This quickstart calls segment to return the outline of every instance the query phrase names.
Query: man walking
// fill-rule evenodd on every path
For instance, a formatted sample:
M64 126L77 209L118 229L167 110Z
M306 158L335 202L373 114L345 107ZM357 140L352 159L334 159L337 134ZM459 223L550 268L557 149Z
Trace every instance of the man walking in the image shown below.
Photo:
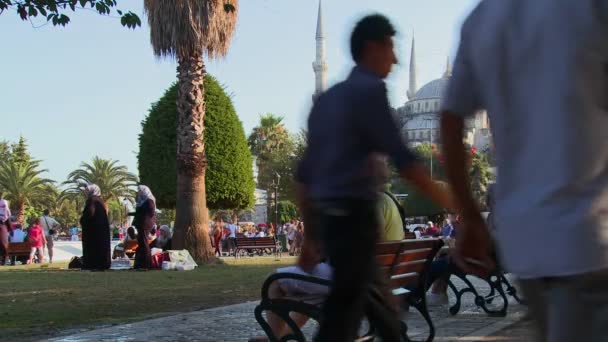
M489 253L489 234L470 191L465 165L463 138L464 118L483 108L488 110L497 154L498 179L493 192L493 229L505 268L518 275L536 325L539 341L606 341L608 335L608 195L608 2L597 0L487 0L481 2L464 23L452 77L443 102L442 132L448 175L465 222L458 230L457 249L461 256L485 261Z
M356 335L364 310L384 341L400 341L398 315L383 302L383 307L365 308L370 285L377 282L380 276L374 257L378 226L376 206L377 196L377 181L374 176L374 157L377 153L389 156L403 177L439 203L450 207L450 197L434 184L423 167L406 147L391 112L383 79L387 77L396 61L392 38L396 32L388 19L380 15L370 15L358 22L351 36L351 53L356 65L348 78L317 98L308 120L308 145L297 172L299 202L303 211L311 214L305 217L307 241L321 240L324 252L334 269L334 277L330 293L324 305L322 320L315 341L351 342ZM309 270L316 265L316 260L305 243L299 263L304 270Z
M57 229L61 226L54 218L50 217L50 211L46 208L43 213L43 217L40 218L40 223L43 229L46 240L46 246L48 251L49 259L49 263L52 263L53 259L53 251L54 243L53 236L57 234Z

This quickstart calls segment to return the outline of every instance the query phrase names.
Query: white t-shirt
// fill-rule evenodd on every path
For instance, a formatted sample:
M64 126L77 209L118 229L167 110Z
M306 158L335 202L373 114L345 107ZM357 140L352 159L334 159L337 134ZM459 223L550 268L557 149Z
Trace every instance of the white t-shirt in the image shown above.
M262 231L261 231L257 233L256 237L265 237L265 233Z
M43 228L44 232L44 233L47 237L49 234L49 229L57 229L55 228L61 225L53 218L49 216L44 216L40 218L41 227Z
M25 234L22 229L14 229L10 238L10 242L13 243L19 243L24 242L25 236Z
M8 201L4 200L5 199L0 199L0 223L3 223L10 218L11 215L10 208Z
M478 110L485 109L490 119L497 158L497 180L494 190L494 215L495 233L506 269L524 278L552 277L575 275L608 268L608 75L608 11L597 8L606 2L596 0L487 0L481 2L463 24L460 43L451 77L443 99L442 108L454 114L470 117Z

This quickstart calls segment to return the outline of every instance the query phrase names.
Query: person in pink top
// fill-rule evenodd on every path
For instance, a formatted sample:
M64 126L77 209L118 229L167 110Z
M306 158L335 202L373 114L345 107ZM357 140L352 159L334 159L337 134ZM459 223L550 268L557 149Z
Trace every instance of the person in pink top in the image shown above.
M29 228L28 233L28 240L31 245L31 250L30 257L28 261L28 265L32 263L35 253L39 253L38 254L39 259L42 264L44 255L43 248L47 243L45 235L43 230L40 224L40 220L41 219L37 218L33 220L33 225Z

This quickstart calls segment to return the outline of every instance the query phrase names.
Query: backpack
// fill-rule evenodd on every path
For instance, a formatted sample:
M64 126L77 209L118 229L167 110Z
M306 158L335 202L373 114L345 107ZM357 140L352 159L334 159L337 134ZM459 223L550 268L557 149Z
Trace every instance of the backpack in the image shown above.
M384 191L384 194L388 196L393 201L397 208L401 218L402 226L402 227L405 232L406 228L406 220L405 210L394 195L388 191Z

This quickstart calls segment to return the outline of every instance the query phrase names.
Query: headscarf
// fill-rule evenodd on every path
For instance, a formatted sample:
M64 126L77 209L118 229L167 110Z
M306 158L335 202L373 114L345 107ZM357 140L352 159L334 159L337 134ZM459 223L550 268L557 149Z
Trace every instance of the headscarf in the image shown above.
M167 234L168 238L171 238L172 237L172 233L170 227L167 225L163 225L160 227L160 231L165 231Z
M85 193L87 197L87 198L96 197L100 197L101 195L101 191L98 185L94 184L89 184L85 189Z
M143 185L139 185L138 190L138 192L136 200L136 205L137 207L141 207L147 200L152 200L156 205L156 200L148 186Z

